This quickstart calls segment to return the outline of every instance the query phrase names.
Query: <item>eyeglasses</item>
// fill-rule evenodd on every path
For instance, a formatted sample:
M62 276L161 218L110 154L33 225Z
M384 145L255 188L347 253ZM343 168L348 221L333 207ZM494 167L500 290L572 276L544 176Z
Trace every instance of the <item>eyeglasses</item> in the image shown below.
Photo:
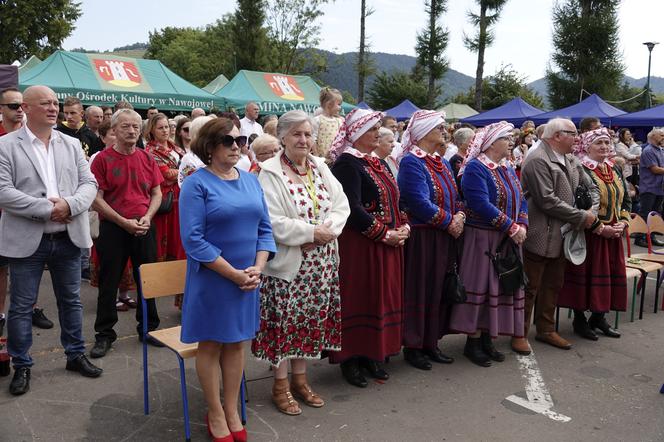
M181 130L182 132L189 133L190 128L188 127L183 127Z
M5 106L7 106L9 109L14 110L14 111L19 109L23 105L20 103L0 103L0 105Z
M226 135L221 139L221 143L224 147L231 148L235 142L239 148L241 148L246 145L247 141L247 137L245 136L232 137L231 135Z
M565 130L561 130L558 132L564 133L571 136L577 136L578 134L578 132L576 131Z

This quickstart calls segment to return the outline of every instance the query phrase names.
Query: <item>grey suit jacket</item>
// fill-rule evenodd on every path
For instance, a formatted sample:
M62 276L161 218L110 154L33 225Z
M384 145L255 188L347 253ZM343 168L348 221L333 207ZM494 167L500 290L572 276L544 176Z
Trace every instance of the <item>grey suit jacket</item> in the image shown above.
M44 233L45 224L50 218L53 206L46 196L46 177L42 177L39 165L25 127L0 138L0 207L3 211L0 220L0 255L15 258L30 257L37 249ZM90 248L92 244L89 227L88 210L97 194L97 183L86 160L79 140L53 130L52 135L56 176L60 195L69 204L72 220L66 226L69 237L74 244L81 248Z

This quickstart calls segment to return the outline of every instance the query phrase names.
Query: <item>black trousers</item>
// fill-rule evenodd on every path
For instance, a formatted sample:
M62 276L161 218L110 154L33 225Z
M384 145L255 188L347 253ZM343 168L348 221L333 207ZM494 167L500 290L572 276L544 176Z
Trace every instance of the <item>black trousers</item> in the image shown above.
M120 281L128 259L131 258L134 280L139 282L138 269L141 264L156 262L156 241L155 228L153 224L147 234L143 236L133 236L119 226L109 221L100 221L100 232L95 244L100 263L98 300L95 324L96 340L105 339L112 341L116 340L117 335L113 328L118 320L116 305L116 297ZM154 298L147 301L147 331L155 330L160 322ZM136 311L137 331L140 337L143 329L142 303L139 297Z

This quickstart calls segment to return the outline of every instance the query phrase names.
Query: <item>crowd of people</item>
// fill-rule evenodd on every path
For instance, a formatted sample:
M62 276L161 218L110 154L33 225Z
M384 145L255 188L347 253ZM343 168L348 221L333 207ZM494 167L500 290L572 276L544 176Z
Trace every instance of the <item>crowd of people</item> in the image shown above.
M529 327L535 323L535 340L566 350L573 345L555 331L555 307L574 310L573 331L582 338L621 337L604 318L609 311L625 311L627 299L623 237L631 212L661 211L664 200L664 130L651 130L646 146L637 145L627 128L615 133L593 118L582 119L578 129L570 119L556 118L539 127L526 121L520 129L504 121L481 128L447 123L443 112L417 110L406 124L380 112L359 108L340 116L341 93L325 87L320 94L320 112L314 117L297 110L259 120L259 105L248 102L242 119L232 111L208 115L201 109L170 119L156 108L148 108L146 121L125 101L112 108L83 105L71 96L63 102L64 119L58 123L59 102L52 89L36 85L23 91L8 89L0 92L0 256L0 312L4 311L8 274L11 281L7 333L14 374L8 390L16 396L30 389L32 331L39 286L45 264L51 274L68 369L93 378L103 374L85 355L80 296L81 279L91 278L98 291L92 358L104 358L117 338L118 311L136 309L138 339L156 347L164 344L143 334L142 303L130 297L140 264L187 258L186 288L175 304L182 309L182 342L198 344L196 368L208 409L207 427L214 440L247 440L236 408L245 359L245 343L251 340L251 354L273 367L272 401L278 410L288 415L302 414L301 404L318 409L326 404L307 379L307 360L328 359L350 385L367 388L367 375L385 382L390 377L384 362L403 351L404 359L416 369L431 370L434 363L450 364L455 358L439 348L447 334L467 335L463 355L482 368L507 358L493 345L497 336L508 336L517 354L530 354ZM585 237L585 260L566 259L564 250L568 233ZM156 330L161 323L155 300L147 300L147 331Z

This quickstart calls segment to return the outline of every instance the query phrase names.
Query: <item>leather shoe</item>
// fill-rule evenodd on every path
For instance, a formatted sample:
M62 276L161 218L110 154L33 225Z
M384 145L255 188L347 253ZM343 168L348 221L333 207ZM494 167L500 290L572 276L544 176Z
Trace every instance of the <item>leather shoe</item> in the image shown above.
M103 373L103 369L97 367L90 362L84 354L80 354L76 358L67 361L66 370L79 372L82 376L87 377L94 378L98 377Z
M24 394L29 391L30 387L30 382L31 372L29 367L19 367L15 368L15 372L9 387L9 390L12 395L20 395Z
M603 315L599 316L592 315L589 321L588 320L588 325L590 329L599 329L605 336L615 338L620 338L621 334L616 330L611 327L606 320Z
M110 340L106 339L100 339L95 342L93 347L90 352L90 356L93 358L100 358L106 355L106 353L110 350L112 345Z
M362 358L359 363L361 367L368 371L371 377L381 380L389 380L389 375L380 364L375 361L371 360L367 358Z
M489 367L492 365L489 357L482 349L480 338L475 338L468 336L464 349L464 354L469 360L477 365L484 367Z
M563 338L555 332L549 332L547 333L538 333L535 338L537 341L542 342L561 349L568 350L572 348L572 344Z
M165 346L166 345L159 341L152 337L152 336L148 335L145 341L147 344L158 348L165 347ZM143 335L139 334L138 337L139 341L142 343L144 339Z
M357 359L353 358L340 364L343 377L347 380L346 381L352 385L362 388L366 388L368 385L367 381L360 371Z
M482 332L480 339L482 350L491 360L498 362L503 362L505 359L505 355L497 350L493 344L491 336L487 333Z
M50 329L54 327L54 323L47 318L41 308L34 308L32 315L32 325L39 328L44 329Z
M585 339L596 341L598 340L598 336L591 328L588 323L585 319L579 320L575 318L573 321L573 327L574 333L580 336Z
M511 342L511 346L512 350L518 354L523 355L529 355L532 351L528 342L527 338L512 338Z
M430 360L434 362L446 364L450 364L454 362L454 358L446 355L437 347L435 349L429 350L423 350L423 352Z
M404 348L404 357L407 362L414 367L423 370L432 370L432 364L426 359L422 350L410 348Z

